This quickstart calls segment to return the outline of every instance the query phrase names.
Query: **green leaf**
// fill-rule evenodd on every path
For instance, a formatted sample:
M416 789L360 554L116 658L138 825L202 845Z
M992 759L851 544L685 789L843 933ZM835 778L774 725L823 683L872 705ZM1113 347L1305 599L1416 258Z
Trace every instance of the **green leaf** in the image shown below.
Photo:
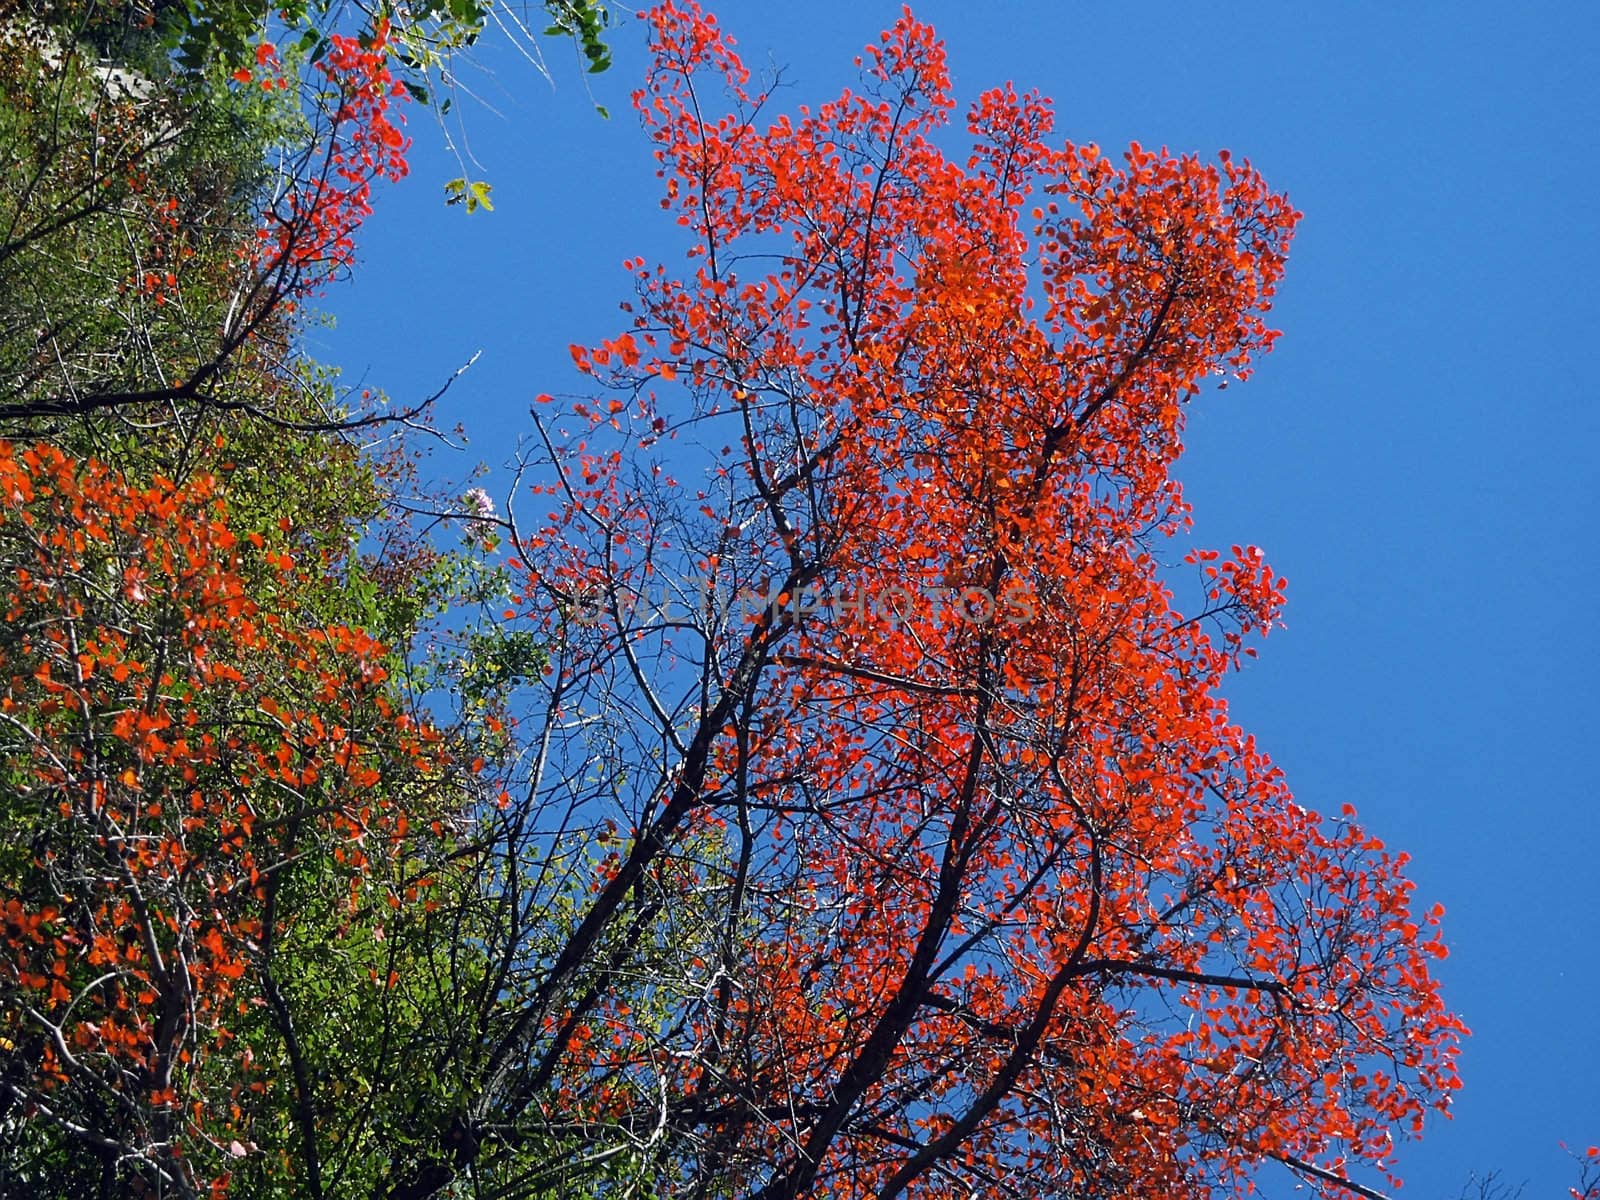
M467 212L471 213L481 208L487 211L493 211L493 205L490 199L491 185L484 181L469 181L463 177L446 182L446 204L451 206L463 204Z

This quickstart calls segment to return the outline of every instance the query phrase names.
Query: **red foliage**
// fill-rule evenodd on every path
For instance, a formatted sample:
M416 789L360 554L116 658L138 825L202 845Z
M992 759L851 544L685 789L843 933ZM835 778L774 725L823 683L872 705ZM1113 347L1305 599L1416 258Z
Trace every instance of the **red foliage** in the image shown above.
M348 889L352 909L376 883L368 869L402 846L408 820L376 782L438 767L437 734L392 711L384 695L383 648L358 628L307 625L260 602L265 592L283 603L297 588L294 558L256 533L236 534L212 478L136 486L95 461L77 462L53 447L0 444L0 557L15 577L0 624L0 722L7 826L17 840L0 849L0 1033L10 1051L7 1098L25 1098L31 1115L68 1122L87 1106L90 1128L126 1160L172 1177L199 1172L236 1131L238 1087L252 1086L255 1048L239 1038L239 1024L261 998L275 937L288 919L273 898L284 877L314 862L324 881Z
M1197 1197L1232 1193L1266 1159L1289 1164L1332 1196L1352 1166L1392 1170L1394 1141L1450 1102L1461 1026L1437 995L1438 910L1414 914L1405 863L1344 814L1327 820L1295 803L1278 769L1229 718L1218 687L1250 638L1275 624L1285 586L1254 548L1192 552L1197 606L1180 611L1160 548L1190 520L1170 467L1180 453L1184 403L1212 376L1242 377L1277 335L1264 323L1298 214L1246 161L1052 144L1049 104L1006 87L984 93L966 115L970 152L952 158L945 53L930 28L905 14L863 58L864 92L756 123L766 105L713 17L669 0L649 12L656 66L635 104L657 145L667 208L692 235L688 275L633 261L639 294L632 331L573 355L581 368L637 399L577 405L578 440L552 443L554 511L523 541L530 614L562 649L552 682L562 713L607 703L610 721L655 723L675 762L625 814L635 836L601 863L591 908L538 999L554 998L631 894L721 895L727 933L682 992L690 1009L667 1052L619 1003L544 1017L545 1060L564 1054L567 1098L581 1079L668 1062L698 1149L685 1171L759 1197L1044 1194ZM785 597L785 608L654 621L632 602L677 570L703 588ZM656 455L669 426L711 448L710 483L681 504ZM659 410L649 387L676 382L689 411ZM726 846L728 867L705 864L705 836Z
M355 231L371 212L371 186L380 177L398 182L408 171L405 155L410 145L389 110L392 102L409 94L390 72L389 21L381 19L370 34L362 37L330 34L327 52L312 69L321 86L314 87L307 109L319 123L321 162L300 177L266 214L257 255L258 267L290 274L293 292L310 292L353 265ZM272 47L264 42L256 54L263 88L287 87ZM243 68L236 77L246 82L255 78Z

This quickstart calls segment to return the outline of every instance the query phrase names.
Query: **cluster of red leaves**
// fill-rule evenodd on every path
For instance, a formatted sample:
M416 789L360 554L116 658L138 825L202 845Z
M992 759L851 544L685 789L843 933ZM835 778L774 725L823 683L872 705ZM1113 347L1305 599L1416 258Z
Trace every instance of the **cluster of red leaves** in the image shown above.
M116 103L106 100L88 113L99 153L89 160L99 175L96 185L100 190L118 189L129 197L125 217L149 233L117 290L120 295L135 294L159 307L179 297L181 275L197 251L182 231L184 212L179 199L151 187L151 158L163 149L169 131L151 127L152 113L128 102Z
M4 752L5 821L16 837L3 851L0 939L0 1033L12 1053L9 1077L33 1109L60 1113L86 1103L109 1115L98 1130L168 1173L233 1139L239 1088L251 1084L252 1048L236 1041L237 1016L263 1003L256 971L291 914L274 910L271 896L280 874L308 860L350 889L350 906L369 902L371 862L398 852L407 835L407 816L376 783L387 775L438 771L438 734L393 709L384 694L383 647L358 628L303 626L257 597L294 595L294 558L256 533L236 534L212 477L137 486L97 462L73 460L54 447L0 445L0 556L15 583L0 619L0 745Z
M329 34L327 51L313 66L321 85L314 88L310 109L325 126L320 132L323 157L316 170L306 173L272 206L259 233L258 266L292 273L295 293L310 293L354 264L354 232L371 213L371 185L382 177L396 182L407 174L406 152L410 144L390 110L393 101L406 99L408 92L390 73L389 23L384 18L364 37ZM264 43L258 56L262 87L285 86L273 47ZM246 80L255 77L244 69Z
M1600 1147L1588 1146L1581 1156L1571 1150L1569 1153L1579 1165L1579 1182L1568 1189L1571 1200L1600 1200Z
M714 18L670 0L649 12L656 66L635 104L657 145L667 207L694 236L688 276L632 261L639 294L633 330L573 356L581 368L641 399L578 406L583 440L554 451L561 472L550 522L528 539L529 613L556 628L585 596L665 574L672 545L707 584L875 597L907 584L1029 594L1029 620L981 625L917 607L753 616L730 633L707 626L682 655L717 667L681 770L646 805L632 847L609 858L595 885L597 912L660 866L681 831L723 831L735 859L726 961L708 968L675 1081L705 1118L703 1163L764 1197L1008 1195L1020 1187L1069 1195L1232 1195L1265 1159L1288 1163L1332 1194L1352 1164L1392 1171L1394 1140L1451 1100L1461 1026L1437 994L1438 911L1415 915L1405 864L1349 818L1323 819L1294 802L1278 769L1229 718L1217 689L1249 637L1275 624L1284 586L1254 548L1197 552L1199 607L1180 612L1157 547L1190 521L1170 467L1182 449L1183 405L1212 376L1243 377L1277 335L1264 324L1298 214L1250 165L1223 154L1216 164L1133 146L1118 164L1093 146L1052 146L1049 104L1006 87L985 93L969 111L964 162L944 149L951 98L942 44L907 12L862 59L865 91L758 126L748 75ZM684 386L694 409L672 417L724 449L710 488L678 511L657 466L630 474L667 425L646 389L665 380ZM575 696L615 658L634 678L679 631L622 619L570 652L558 679ZM571 1065L614 1073L657 1034L602 1008L566 1034ZM608 431L635 439L627 455L595 447ZM641 685L639 711L678 709ZM730 96L738 112L710 114L711 95Z
M257 45L255 51L256 69L241 67L232 72L232 79L241 84L258 83L262 90L269 92L275 89L287 89L288 81L282 71L276 48L272 43L263 41Z
M152 238L139 270L120 287L122 292L134 291L157 306L162 306L179 295L180 273L185 261L195 256L193 247L172 236L180 227L176 214L180 202L174 197L157 200L145 197L144 202L150 227L156 236ZM143 193L143 180L134 179L131 188L135 195Z

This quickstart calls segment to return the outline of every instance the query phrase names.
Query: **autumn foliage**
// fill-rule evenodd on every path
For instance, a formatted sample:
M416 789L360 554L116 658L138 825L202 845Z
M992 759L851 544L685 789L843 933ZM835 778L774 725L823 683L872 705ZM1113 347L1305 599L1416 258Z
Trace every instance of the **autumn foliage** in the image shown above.
M0 1194L305 1196L386 1170L397 1154L373 1095L389 1090L430 1012L397 1029L411 929L437 908L446 826L466 806L454 758L399 684L418 605L406 598L436 559L391 520L381 556L356 546L405 458L366 451L341 434L356 418L297 346L299 305L346 271L377 180L406 170L386 28L330 33L317 60L258 41L253 66L211 81L173 73L128 31L138 66L109 65L67 9L57 19L0 24L0 128L7 144L0 196L7 232L0 244L0 575L0 1019ZM428 1089L410 1080L404 1119L415 1126ZM339 1161L323 1170L324 1139L338 1140ZM339 1053L339 1092L329 1089L332 1054Z
M303 914L279 903L311 867L319 890L339 889L349 912L380 901L384 864L405 852L409 815L373 787L383 778L437 775L442 765L435 734L389 705L383 648L357 628L308 626L262 600L293 595L297 571L291 555L256 532L236 533L212 478L134 486L96 462L73 462L54 447L0 445L0 552L16 580L0 629L0 745L5 749L5 821L16 837L5 846L0 981L11 1080L4 1106L95 1130L86 1153L107 1146L177 1195L226 1180L225 1163L252 1148L244 1111L264 1084L257 1057L271 1055L254 1010L284 1003L273 974L276 946Z
M1062 143L1048 101L1005 85L982 94L958 120L942 43L907 11L860 59L861 89L788 113L750 77L720 25L688 0L650 9L651 73L635 100L685 252L672 264L633 257L629 327L572 355L594 395L534 405L533 520L469 491L466 512L413 498L411 511L466 534L457 558L378 517L393 478L347 435L383 419L351 412L297 349L297 308L350 268L375 184L407 173L394 64L422 43L386 22L274 45L248 8L213 36L255 50L212 81L231 141L171 114L206 97L189 74L157 103L86 109L39 151L38 186L6 193L19 233L0 251L1 280L37 277L80 236L107 291L40 295L42 334L0 343L17 381L0 401L0 560L10 577L0 623L0 1185L50 1195L686 1197L1205 1197L1244 1194L1265 1167L1339 1198L1396 1182L1396 1144L1450 1105L1462 1026L1438 996L1439 910L1415 904L1405 862L1340 809L1313 813L1225 707L1223 681L1277 623L1286 585L1256 547L1203 548L1174 475L1188 401L1247 375L1278 334L1266 322L1299 213L1247 161ZM32 79L49 48L13 37L0 59ZM492 622L452 609L420 646L425 616L464 596ZM589 39L594 6L555 6ZM113 132L97 176L81 150Z
M659 1125L679 1149L660 1185L675 1194L785 1196L1229 1195L1271 1160L1333 1196L1367 1170L1390 1176L1396 1141L1450 1102L1460 1026L1437 995L1438 911L1415 912L1404 863L1343 811L1323 817L1295 803L1279 770L1226 713L1221 680L1278 617L1284 585L1254 548L1184 551L1191 519L1170 469L1180 453L1184 403L1212 379L1243 378L1277 335L1264 323L1298 214L1247 162L1056 143L1046 101L998 87L968 109L959 153L943 46L908 13L862 57L863 91L774 116L718 24L691 4L666 2L650 11L655 66L635 105L657 148L667 208L692 240L684 270L634 260L633 328L573 357L617 398L535 410L545 436L549 519L519 538L528 618L557 649L547 720L601 719L610 732L566 744L567 786L577 793L584 755L639 754L649 766L614 782L611 823L625 838L600 864L584 919L543 980L522 1030L530 1075L512 1108L552 1081L601 1120L665 1094ZM670 1019L647 1023L592 957L604 932L675 912L686 953Z
M265 375L292 373L299 308L354 263L354 235L371 211L374 184L404 177L408 144L399 110L409 95L392 71L396 50L386 21L366 30L327 33L318 58L259 39L252 61L209 88L144 62L149 73L105 66L61 29L23 22L0 24L0 67L9 93L0 128L18 150L0 172L0 215L8 230L0 241L0 368L0 423L145 407L144 420L171 419L167 409L204 407L305 418L297 405L261 385ZM267 369L239 371L245 361Z
M379 20L372 31L359 37L334 33L327 38L327 53L310 68L313 108L326 122L313 148L321 160L293 181L265 212L256 268L286 277L285 291L301 294L349 269L353 263L355 230L371 213L372 184L378 180L400 181L407 173L406 152L410 145L390 108L407 98L406 87L392 76L388 20ZM289 87L289 81L280 68L276 47L268 41L257 44L255 71L241 67L234 74L235 82L260 85L266 92Z

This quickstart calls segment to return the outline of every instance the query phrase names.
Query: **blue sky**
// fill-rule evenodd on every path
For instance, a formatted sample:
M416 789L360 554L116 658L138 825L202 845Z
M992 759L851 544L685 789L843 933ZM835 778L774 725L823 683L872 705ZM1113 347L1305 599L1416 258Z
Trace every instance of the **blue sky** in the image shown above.
M1470 1171L1499 1170L1534 1196L1560 1196L1575 1176L1555 1143L1600 1143L1600 928L1594 771L1600 578L1594 532L1600 434L1594 375L1600 247L1597 231L1600 5L1463 3L1127 4L968 2L915 5L946 39L959 98L1007 79L1055 98L1061 135L1114 150L1130 142L1247 156L1305 212L1274 321L1286 334L1249 383L1194 405L1182 475L1204 544L1258 543L1290 584L1287 624L1229 689L1238 718L1286 770L1302 803L1329 812L1350 801L1377 835L1412 854L1421 901L1447 905L1446 996L1472 1027L1458 1112L1402 1156L1408 1196L1454 1197ZM643 70L643 33L631 20L616 31L613 71L585 82L567 46L548 45L553 87L502 49L487 48L465 78L483 103L461 102L471 147L494 188L495 212L471 216L442 208L442 182L460 173L423 115L413 114L414 178L380 197L358 277L327 298L339 326L312 339L317 354L405 401L428 393L477 350L483 357L446 397L440 424L464 423L472 446L439 464L452 474L507 458L535 393L579 388L565 347L620 332L624 257L670 255L678 233L658 207L649 149L626 103ZM852 55L900 10L884 0L714 5L750 65L782 65L788 106L828 98L853 79Z

